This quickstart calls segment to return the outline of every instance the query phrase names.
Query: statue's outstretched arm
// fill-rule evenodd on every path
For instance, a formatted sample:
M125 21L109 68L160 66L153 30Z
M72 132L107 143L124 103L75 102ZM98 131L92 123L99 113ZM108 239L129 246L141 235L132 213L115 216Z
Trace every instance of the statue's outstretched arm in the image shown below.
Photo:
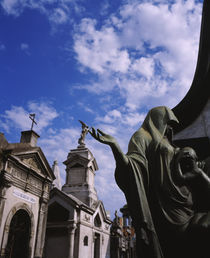
M117 167L126 166L128 165L128 160L127 156L123 153L118 143L115 138L110 135L106 134L102 131L98 129L97 128L97 133L93 126L90 131L89 129L89 132L93 138L94 138L98 141L102 143L110 146L112 150L116 163L116 165Z

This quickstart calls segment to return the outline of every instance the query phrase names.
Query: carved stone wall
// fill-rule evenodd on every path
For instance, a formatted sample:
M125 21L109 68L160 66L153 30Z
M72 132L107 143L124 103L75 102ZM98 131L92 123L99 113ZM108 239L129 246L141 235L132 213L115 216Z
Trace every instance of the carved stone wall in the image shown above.
M33 157L34 153L30 159L28 153L25 159L11 154L6 157L8 158L1 160L0 181L0 248L0 257L4 257L6 252L8 252L6 248L8 243L8 237L10 230L10 224L14 215L20 210L25 210L29 217L30 222L29 257L33 257L41 258L43 253L43 248L45 235L47 212L47 203L49 199L49 192L52 184L52 180L46 172L41 170L44 165L41 167Z

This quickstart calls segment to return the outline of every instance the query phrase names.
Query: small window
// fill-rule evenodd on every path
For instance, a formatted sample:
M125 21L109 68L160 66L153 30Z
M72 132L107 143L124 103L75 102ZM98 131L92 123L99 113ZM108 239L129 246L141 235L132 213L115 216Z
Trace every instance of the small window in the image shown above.
M95 227L99 227L100 229L101 225L101 220L99 214L97 214L94 220L94 223Z
M85 236L83 242L84 240L84 246L88 246L88 236Z

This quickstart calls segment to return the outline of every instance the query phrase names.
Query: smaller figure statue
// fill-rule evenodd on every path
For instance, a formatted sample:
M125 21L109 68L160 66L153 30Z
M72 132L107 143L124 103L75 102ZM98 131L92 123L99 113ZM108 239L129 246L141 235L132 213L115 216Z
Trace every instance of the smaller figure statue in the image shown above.
M117 210L115 210L115 214L114 212L115 216L115 217L114 221L117 226L119 223L119 217L117 213Z
M80 120L78 121L80 122L82 126L82 130L81 135L78 141L79 146L78 147L82 148L80 147L85 147L85 138L88 132L89 127L83 122Z
M194 210L202 212L207 211L209 211L210 207L210 206L209 202L206 202L206 199L210 199L210 179L208 175L203 171L203 168L205 163L203 162L199 162L195 150L189 147L184 147L177 153L176 164L176 172L175 177L176 175L177 183L181 186L187 186L190 190L192 192L193 206Z

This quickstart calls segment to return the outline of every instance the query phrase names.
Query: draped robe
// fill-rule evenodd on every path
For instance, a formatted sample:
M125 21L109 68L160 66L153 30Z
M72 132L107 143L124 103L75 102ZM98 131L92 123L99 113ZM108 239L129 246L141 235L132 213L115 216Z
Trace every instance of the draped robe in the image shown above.
M174 182L172 172L175 153L175 148L167 139L164 135L167 125L171 121L179 122L170 109L166 107L157 107L150 110L143 123L140 129L133 134L129 143L127 155L129 161L127 166L121 167L116 165L115 175L116 181L118 185L124 193L126 198L133 222L137 237L138 257L155 257L160 258L166 256L163 250L168 243L171 244L170 240L164 244L164 239L171 236L165 236L165 227L167 228L166 232L182 232L186 228L194 214L192 207L192 196L188 189L184 187L180 188ZM173 236L171 241L174 241Z

